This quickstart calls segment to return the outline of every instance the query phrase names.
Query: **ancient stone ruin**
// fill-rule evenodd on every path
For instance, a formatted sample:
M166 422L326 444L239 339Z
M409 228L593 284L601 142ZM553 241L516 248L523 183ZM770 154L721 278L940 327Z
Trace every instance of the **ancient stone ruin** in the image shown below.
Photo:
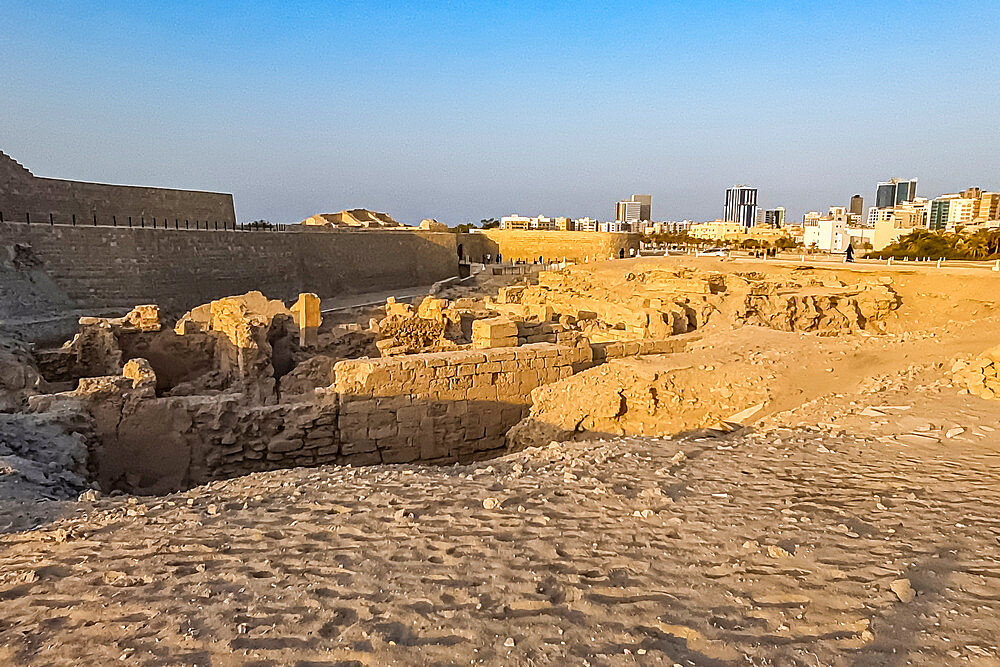
M81 317L77 335L61 347L33 353L11 341L2 351L4 400L21 404L34 415L71 414L90 450L88 468L102 489L145 493L162 492L255 471L328 463L358 465L420 461L438 464L467 461L580 433L651 433L668 426L712 423L729 404L691 401L683 369L641 370L628 366L628 360L649 355L678 355L710 327L757 326L789 331L833 333L860 329L877 330L898 304L888 280L875 279L849 284L816 271L769 276L747 273L727 274L688 269L626 272L611 283L574 267L541 274L537 284L507 285L488 296L426 297L413 304L389 298L383 307L363 309L325 321L317 295L304 293L291 305L256 292L216 300L192 309L171 324L154 304L138 306L121 318Z

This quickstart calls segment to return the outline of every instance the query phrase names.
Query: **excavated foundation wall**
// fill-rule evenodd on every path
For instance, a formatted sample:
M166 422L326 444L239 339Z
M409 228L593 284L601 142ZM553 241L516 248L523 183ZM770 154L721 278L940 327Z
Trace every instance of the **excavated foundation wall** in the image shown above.
M517 347L410 355L378 359L341 361L335 367L336 388L340 397L340 438L351 451L379 452L382 462L427 461L437 463L469 459L500 452L505 448L505 432L526 414L530 405L530 393L536 387L556 381L592 364L592 352L587 346L575 347L540 343Z
M407 355L386 358L342 361L336 364L334 384L292 401L274 404L251 404L243 394L155 397L151 387L133 387L131 380L118 376L85 378L76 393L36 396L32 407L40 412L56 409L64 401L79 405L92 415L101 445L95 455L98 481L105 490L119 489L136 493L163 493L218 479L264 470L331 463L357 465L416 462L440 464L486 457L504 452L506 432L528 414L532 391L609 359L627 355L673 352L684 348L683 340L648 340L635 342L572 346L540 343L516 347Z

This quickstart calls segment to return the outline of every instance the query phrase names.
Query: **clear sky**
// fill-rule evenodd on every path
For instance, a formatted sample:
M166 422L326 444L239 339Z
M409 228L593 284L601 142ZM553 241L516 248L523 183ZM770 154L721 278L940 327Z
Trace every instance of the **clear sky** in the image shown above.
M712 219L721 215L725 188L739 182L757 186L761 206L785 206L794 220L807 210L845 204L856 191L872 202L876 181L895 176L920 178L918 194L931 196L973 185L1000 189L1000 3L987 2L612 2L350 2L76 1L1 0L0 10L0 147L40 176L233 192L240 220L297 221L314 213L361 207L388 212L406 223L432 216L450 224L513 213L613 218L613 202L632 193L653 194L653 219Z

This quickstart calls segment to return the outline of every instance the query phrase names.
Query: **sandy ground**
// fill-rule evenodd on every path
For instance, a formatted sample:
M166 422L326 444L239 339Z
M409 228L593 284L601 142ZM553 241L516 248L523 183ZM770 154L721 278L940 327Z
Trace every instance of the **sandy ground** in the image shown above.
M962 394L945 373L954 356L978 353L998 341L997 282L954 274L899 273L905 308L886 336L821 337L748 328L730 332L706 332L697 349L707 367L740 365L768 386L768 402L755 421L733 433L690 432L674 438L632 437L554 444L470 466L297 469L242 477L167 496L21 504L0 516L0 664L275 665L625 665L1000 665L1000 403ZM668 365L677 360L661 356L646 363Z

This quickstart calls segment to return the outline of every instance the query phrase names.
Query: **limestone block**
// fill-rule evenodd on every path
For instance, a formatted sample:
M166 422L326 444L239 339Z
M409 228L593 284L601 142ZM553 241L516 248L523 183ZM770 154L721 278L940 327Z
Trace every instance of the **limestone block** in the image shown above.
M269 460L275 460L271 458L271 453L279 454L294 451L302 448L303 444L303 440L276 439L269 442L267 446Z
M122 318L123 323L141 331L161 331L160 308L155 304L137 305L127 314Z
M368 438L375 440L383 440L396 437L398 434L398 424L394 422L391 424L376 426L369 425L368 432Z
M419 447L419 458L422 460L429 460L442 458L448 456L450 452L448 445L435 438L432 433L416 437L413 443Z
M350 455L362 453L375 452L377 449L375 441L365 438L363 439L353 440L349 442L342 442L340 450L343 455Z
M386 443L390 446L383 447L379 442L379 451L381 455L381 461L384 463L405 463L419 460L421 455L421 448L405 443L394 443Z
M504 348L517 347L519 341L515 335L510 337L494 338L486 338L474 337L472 343L474 348L480 349L495 348Z
M156 379L155 373L147 360L143 358L135 358L130 360L124 365L122 373L123 377L132 381L132 389L146 390L151 395L155 395Z
M447 301L443 299L427 296L422 301L417 310L417 316L424 319L443 320L443 312L447 305Z
M473 338L488 339L496 339L514 337L518 336L517 325L507 317L496 317L493 318L477 320L473 322L472 332Z

